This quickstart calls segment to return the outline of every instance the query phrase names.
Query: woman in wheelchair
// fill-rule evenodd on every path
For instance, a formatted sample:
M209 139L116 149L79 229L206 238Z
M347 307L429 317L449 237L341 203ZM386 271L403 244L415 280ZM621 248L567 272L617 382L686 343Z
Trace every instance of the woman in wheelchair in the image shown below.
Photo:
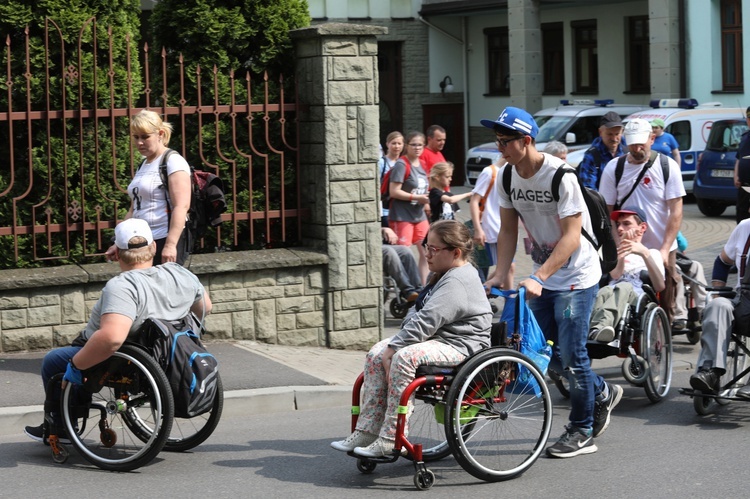
M643 210L635 206L629 206L611 213L611 218L615 223L620 242L618 246L618 264L610 274L611 281L598 291L591 317L589 340L608 343L615 339L615 327L619 322L628 304L633 304L643 292L643 272L646 272L652 288L658 293L665 288L665 272L662 258L658 250L646 248L641 242L643 235L649 228Z
M82 372L106 360L123 345L126 340L137 332L147 318L156 317L168 320L175 320L185 317L191 311L200 317L210 312L212 305L207 293L195 275L177 263L168 263L154 267L152 263L156 248L149 225L143 220L131 218L119 223L115 230L115 242L121 273L108 281L92 310L91 316L86 327L70 346L52 350L44 358L41 372L45 390L49 389L48 383L53 376L64 373L62 388L67 382L79 385L84 381ZM61 427L60 414L56 413L60 403L49 399L60 393L57 388L48 394L45 406L55 408L45 412L45 423L37 427L26 426L25 433L34 440L44 441L48 435L47 420L57 427ZM61 434L61 440L67 439L67 435Z
M367 355L364 369L363 402L355 431L344 440L330 443L334 449L370 458L389 456L394 448L399 400L403 391L414 378L418 366L426 364L457 364L478 351L489 346L492 311L477 271L470 262L473 244L469 230L462 224L453 220L436 221L431 227L424 247L431 276L401 326L399 333L374 345Z

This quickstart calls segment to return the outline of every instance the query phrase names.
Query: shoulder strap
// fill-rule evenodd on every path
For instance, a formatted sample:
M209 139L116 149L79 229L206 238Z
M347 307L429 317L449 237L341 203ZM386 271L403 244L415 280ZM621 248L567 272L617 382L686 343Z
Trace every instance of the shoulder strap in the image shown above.
M627 156L626 154L619 157L618 158L615 170L615 189L619 185L619 181L621 180L624 168L624 164Z
M164 188L168 211L168 216L171 215L171 204L170 200L168 183L167 164L168 158L171 154L175 152L173 149L167 148L163 155L159 168L160 177Z
M652 152L651 156L642 169L632 187L626 196L624 196L621 202L615 204L615 210L619 209L625 204L626 200L630 197L637 187L648 169L652 166L657 154L659 153ZM621 161L624 166L626 156L624 155L618 159L618 167ZM616 178L616 185L618 183ZM622 174L622 170L620 173Z
M507 162L504 168L502 181L503 187L505 192L510 196L511 184L511 170L512 166Z
M663 178L665 187L669 179L670 174L670 170L667 156L663 154L659 154L662 171Z
M749 235L741 255L741 265L739 271L739 275L740 281L744 284L746 284L746 275L750 277L750 274L746 274L745 270L746 270L747 257L748 251L750 248L750 235Z
M484 210L486 201L491 191L494 186L496 180L498 169L497 165L491 164L492 172L492 176L489 184L487 190L482 198L479 204L480 212L481 214Z
M553 176L551 187L553 198L556 203L559 202L560 195L559 190L563 175L566 173L571 173L575 174L580 186L585 199L585 195L583 192L585 187L581 185L580 181L574 169L563 167L559 167ZM581 230L581 234L596 248L598 247L593 237L582 227ZM589 218L591 217L591 213L589 213ZM588 202L587 205L588 210Z

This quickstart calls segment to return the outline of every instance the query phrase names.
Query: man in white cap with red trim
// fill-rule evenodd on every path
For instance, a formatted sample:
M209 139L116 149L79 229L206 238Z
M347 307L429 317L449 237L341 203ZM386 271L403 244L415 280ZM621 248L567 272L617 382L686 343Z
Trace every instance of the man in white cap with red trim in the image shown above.
M636 206L642 209L649 221L649 231L644 234L642 242L646 247L659 250L663 259L666 273L665 289L660 300L670 319L674 319L675 290L679 276L676 269L677 234L680 229L683 213L682 199L685 194L680 168L672 158L665 155L668 168L668 178L665 182L664 173L658 153L650 151L654 138L651 124L643 119L633 119L626 124L624 131L624 137L629 151L624 160L621 178L617 181L616 174L618 159L614 159L607 164L602 175L599 191L604 198L610 210L616 210L625 204Z
M65 373L63 383L82 384L84 376L82 372L108 359L131 336L135 337L146 319L153 318L168 320L178 320L192 312L201 318L211 311L212 305L209 296L196 276L174 261L153 267L152 262L156 249L151 230L147 222L141 219L131 218L118 224L115 230L115 242L118 262L122 272L108 281L93 308L87 326L73 342L71 346L58 348L48 352L44 358L41 369L43 384L46 390L50 379L56 374ZM46 422L38 427L27 426L24 431L31 439L44 442L49 433ZM61 425L60 415L53 412L49 415L54 424ZM63 444L68 435L58 433Z
M507 163L498 174L502 178L498 183L501 225L498 240L498 263L493 276L485 283L486 287L499 287L505 280L515 254L519 219L523 223L530 240L529 249L534 265L532 274L518 283L526 288L530 306L546 338L555 343L550 368L566 377L570 383L571 410L565 432L555 444L547 448L547 455L563 458L596 452L594 437L600 436L609 425L611 411L622 397L622 388L605 382L603 378L592 371L586 347L590 317L601 274L599 258L593 246L582 234L582 229L592 232L590 218L576 174L562 175L557 198L552 191L553 177L558 169L566 166L564 160L536 150L535 143L538 128L532 116L522 109L507 106L496 120L481 120L483 126L493 129L499 149ZM509 171L507 190L503 177Z

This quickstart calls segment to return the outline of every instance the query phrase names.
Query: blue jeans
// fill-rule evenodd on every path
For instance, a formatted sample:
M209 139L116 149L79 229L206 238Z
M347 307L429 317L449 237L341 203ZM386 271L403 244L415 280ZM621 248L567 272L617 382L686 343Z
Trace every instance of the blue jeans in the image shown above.
M54 349L47 353L43 360L41 373L45 391L46 391L48 382L55 374L65 373L69 361L82 347L69 346Z
M592 371L586 345L591 313L598 289L598 284L587 289L558 291L543 290L542 295L530 301L529 305L547 339L554 341L554 354L550 363L550 369L563 375L569 380L571 407L569 419L572 426L586 429L593 428L595 396L603 391L605 384L603 378Z

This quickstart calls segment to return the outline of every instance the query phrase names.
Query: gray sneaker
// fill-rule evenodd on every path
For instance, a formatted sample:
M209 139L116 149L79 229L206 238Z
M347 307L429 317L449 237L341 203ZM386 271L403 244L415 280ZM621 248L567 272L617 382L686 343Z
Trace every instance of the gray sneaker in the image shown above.
M610 422L611 412L621 399L623 394L623 389L618 385L608 384L609 390L609 395L606 399L596 400L594 411L593 437L597 437L604 433Z
M598 449L594 442L592 430L581 429L570 426L566 426L566 430L557 442L551 446L547 448L546 453L549 457L568 458L583 454L595 453Z

